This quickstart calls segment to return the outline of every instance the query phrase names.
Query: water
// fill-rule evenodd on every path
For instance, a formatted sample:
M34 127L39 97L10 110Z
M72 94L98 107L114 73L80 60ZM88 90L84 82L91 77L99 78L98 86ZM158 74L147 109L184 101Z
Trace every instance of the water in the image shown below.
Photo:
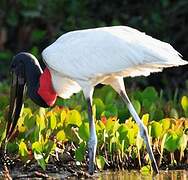
M97 180L188 180L188 171L184 170L176 170L171 171L160 171L159 175L153 176L151 174L147 175L143 175L137 171L133 171L127 172L129 171L110 172L106 172L99 174L99 177L94 178Z
M145 175L143 175L137 171L120 171L114 172L110 171L106 171L99 173L95 173L92 178L88 178L86 179L99 180L188 180L188 171L184 170L172 170L168 171L160 171L159 175L153 176L151 174ZM50 178L48 179L55 179L60 180L58 179L63 179L67 176L64 174L50 174ZM79 178L77 177L71 177L66 179L72 180L76 180ZM42 179L40 178L33 178L36 179ZM2 179L1 175L0 177L0 180ZM26 178L29 179L34 179L32 178ZM82 178L80 179L84 179L86 178ZM22 179L21 177L20 179ZM24 177L23 179L25 179Z

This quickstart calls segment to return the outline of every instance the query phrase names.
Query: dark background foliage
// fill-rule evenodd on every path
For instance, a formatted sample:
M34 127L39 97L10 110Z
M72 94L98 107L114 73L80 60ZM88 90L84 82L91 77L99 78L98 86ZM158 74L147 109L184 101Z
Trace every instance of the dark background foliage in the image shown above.
M188 1L186 0L132 0L118 0L114 1L104 0L0 0L0 80L9 79L9 73L8 69L12 56L18 52L23 51L29 51L41 59L40 52L62 34L72 30L98 27L102 26L121 25L127 25L138 29L145 32L150 35L161 40L168 42L183 55L184 59L188 59ZM147 78L135 78L134 81L128 79L127 82L130 87L138 86L142 88L149 85L153 85L157 88L166 88L168 93L172 91L176 88L183 89L186 85L185 83L188 78L187 66L179 68L172 68L164 71L163 73L155 74Z

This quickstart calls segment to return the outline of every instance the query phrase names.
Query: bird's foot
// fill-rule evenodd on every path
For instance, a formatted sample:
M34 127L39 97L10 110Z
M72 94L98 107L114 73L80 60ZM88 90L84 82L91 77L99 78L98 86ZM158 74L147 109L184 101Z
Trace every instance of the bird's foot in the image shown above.
M159 173L158 167L153 153L152 148L150 144L150 142L147 129L145 126L142 126L142 128L140 128L140 136L143 138L146 145L147 151L149 155L151 162L152 167L155 173Z
M93 175L95 170L94 162L89 162L89 168L88 166L89 170L88 171L90 175Z
M88 143L88 151L89 155L88 153L89 157L89 168L88 166L89 170L89 174L92 175L93 175L93 174L95 170L95 164L94 166L95 160L96 150L97 144L97 140L96 139L92 140L90 139Z

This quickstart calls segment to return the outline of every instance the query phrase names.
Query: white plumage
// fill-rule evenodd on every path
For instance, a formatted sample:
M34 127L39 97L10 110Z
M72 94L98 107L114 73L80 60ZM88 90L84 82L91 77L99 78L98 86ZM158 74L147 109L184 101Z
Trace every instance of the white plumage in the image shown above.
M187 64L187 62L182 60L179 53L169 44L153 38L135 29L124 26L116 26L112 27L106 27L75 31L64 34L42 52L43 59L51 70L54 88L61 97L66 98L79 91L84 80L86 82L93 86L99 83L107 84L111 78L115 77L140 76L140 75L147 76L152 72L159 72L165 67L177 66Z
M95 169L94 165L97 145L97 137L95 129L95 121L92 109L92 97L95 85L99 83L108 84L112 86L125 102L131 114L137 123L140 129L140 135L145 140L147 151L149 155L153 169L157 173L159 172L155 158L151 147L147 129L142 122L130 101L126 93L124 85L123 77L131 76L132 77L142 75L146 76L153 72L157 72L166 67L176 66L188 64L186 61L182 60L181 56L172 46L168 44L153 38L132 28L124 26L117 26L75 31L64 34L51 45L42 52L43 59L47 67L43 73L37 60L34 56L28 53L22 52L16 55L13 59L11 64L12 80L10 103L10 107L8 115L7 131L6 138L10 138L18 120L23 102L23 96L25 87L27 84L28 95L34 102L40 106L45 107L52 106L55 102L57 95L63 98L69 98L73 93L77 93L82 89L88 105L88 115L90 135L88 143L89 173L93 174Z
M145 141L147 149L154 171L158 173L158 168L150 143L147 129L139 117L129 99L126 93L123 80L123 77L131 76L132 77L142 75L146 76L153 72L159 72L165 67L178 66L187 64L187 62L182 59L180 54L169 44L153 38L139 31L129 27L123 26L117 26L115 27L107 27L83 30L70 32L63 35L59 38L51 45L45 49L42 53L43 58L51 73L53 86L58 96L65 98L70 97L73 93L77 93L82 89L88 104L88 113L90 136L88 143L89 165L89 173L93 174L94 170L94 166L97 143L97 138L95 128L95 124L92 112L92 97L95 85L99 83L110 84L122 98L126 104L131 114L137 123L140 129L140 134Z

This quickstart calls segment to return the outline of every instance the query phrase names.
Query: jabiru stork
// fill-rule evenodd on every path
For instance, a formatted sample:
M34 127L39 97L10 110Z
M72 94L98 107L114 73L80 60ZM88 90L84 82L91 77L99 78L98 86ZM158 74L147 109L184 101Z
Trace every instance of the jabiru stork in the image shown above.
M57 96L64 98L69 98L73 93L77 93L82 89L88 105L88 114L90 135L88 143L89 163L89 173L94 174L94 167L97 143L97 138L96 134L94 117L92 111L92 97L95 86L100 83L106 85L111 85L114 89L122 98L134 119L139 127L141 137L145 140L147 151L149 155L153 169L157 173L159 172L157 164L151 147L147 129L140 119L126 93L124 85L123 77L146 76L153 72L161 72L163 68L188 64L188 62L183 60L180 55L170 44L163 42L133 28L125 26L114 26L112 27L106 27L91 29L73 31L65 34L60 37L52 44L43 50L42 57L46 67L43 72L36 58L30 53L22 52L13 57L10 69L12 74L12 82L10 98L10 104L7 129L7 139L9 139L15 128L21 111L23 100L23 95L27 86L27 94L36 104L42 107L46 107L53 106L56 100Z

